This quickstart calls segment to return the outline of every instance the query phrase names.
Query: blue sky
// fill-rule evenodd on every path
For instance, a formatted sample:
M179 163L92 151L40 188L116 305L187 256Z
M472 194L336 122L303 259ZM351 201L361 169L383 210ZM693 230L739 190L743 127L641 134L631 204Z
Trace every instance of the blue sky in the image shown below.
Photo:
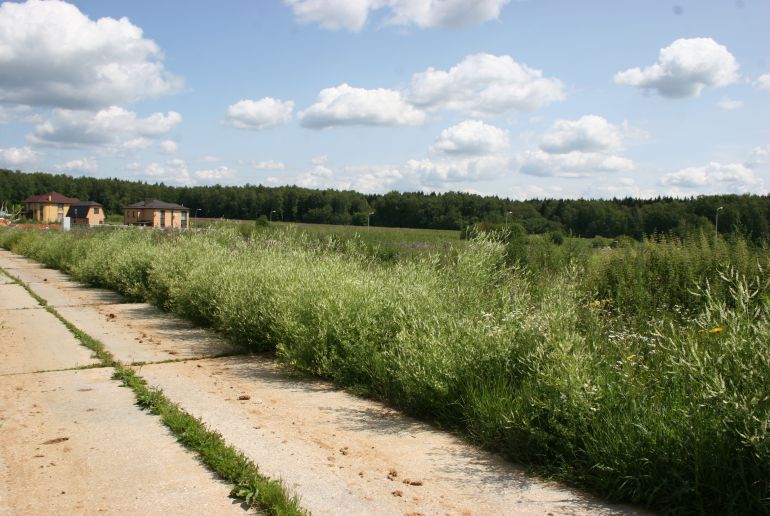
M467 191L515 198L692 195L733 192L767 193L770 183L770 2L766 0L631 1L472 0L234 0L218 4L199 2L99 1L31 2L4 2L0 8L0 167L163 182L174 185L255 184L355 189L367 193L391 191Z

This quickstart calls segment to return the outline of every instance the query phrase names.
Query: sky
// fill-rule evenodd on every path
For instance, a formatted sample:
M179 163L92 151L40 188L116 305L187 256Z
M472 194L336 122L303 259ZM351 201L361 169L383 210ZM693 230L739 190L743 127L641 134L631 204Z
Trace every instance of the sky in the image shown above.
M0 3L0 168L157 182L173 185L293 185L383 193L391 191L467 192L518 199L683 196L726 193L769 193L770 169L770 0L230 0L219 3L194 1L32 0Z

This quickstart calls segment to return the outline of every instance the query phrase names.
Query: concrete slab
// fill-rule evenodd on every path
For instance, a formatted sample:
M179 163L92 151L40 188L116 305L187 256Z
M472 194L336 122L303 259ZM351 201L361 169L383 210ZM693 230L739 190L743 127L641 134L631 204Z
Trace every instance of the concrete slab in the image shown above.
M25 267L13 269L7 268L8 272L23 282L31 285L36 283L51 282L70 282L69 277L65 274L57 270L44 268L40 265L38 268L32 267Z
M402 515L407 514L515 514L519 515L568 514L637 514L629 507L607 504L560 485L539 480L501 458L464 443L454 436L407 417L379 403L361 399L333 388L330 384L286 375L272 360L256 357L230 357L184 363L144 365L139 372L150 384L158 387L188 412L200 418L229 442L234 443L270 477L284 479L299 495L303 505L315 515L358 514Z
M10 283L6 284L0 284L0 310L19 309L38 308L40 305L24 288L16 284Z
M4 274L0 274L0 285L7 284L12 284L13 282L13 280L9 278L5 275Z
M184 450L161 424L159 419L142 412L134 403L134 394L111 379L112 369L93 369L6 377L0 383L0 511L5 510L10 514L127 514L158 515L190 513L224 515L240 515L247 514L234 501L228 498L229 486L217 480L188 452Z
M168 314L146 303L125 303L110 305L63 306L57 308L60 314L80 329L103 343L115 358L125 363L146 362L154 362L172 359L187 359L209 357L239 352L237 348L229 344L216 334Z
M77 282L68 281L60 282L37 282L28 284L31 290L41 297L45 299L49 305L54 307L65 306L79 306L95 304L114 304L127 302L125 298L119 294L109 290L96 288L91 288Z
M0 267L12 269L23 268L39 268L42 266L37 262L4 249L0 249Z
M0 309L0 375L71 368L98 363L89 350L81 345L78 341L57 318L41 307L24 310L16 310Z

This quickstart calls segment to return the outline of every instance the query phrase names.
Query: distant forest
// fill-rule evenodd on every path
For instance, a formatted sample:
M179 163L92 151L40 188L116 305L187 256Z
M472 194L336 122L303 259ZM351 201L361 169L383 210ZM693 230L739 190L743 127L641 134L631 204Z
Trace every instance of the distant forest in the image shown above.
M657 233L689 234L699 230L713 232L717 208L724 207L719 213L719 233L726 234L738 231L756 242L767 241L770 236L770 197L753 195L702 196L684 199L662 197L653 199L571 200L546 199L521 201L456 192L433 194L395 192L367 195L351 191L316 190L292 186L273 187L257 186L211 186L179 187L124 180L22 172L0 169L0 202L20 203L29 196L53 190L71 197L96 201L104 205L108 213L120 214L125 205L144 199L156 198L190 207L190 216L253 220L262 215L277 220L313 223L366 225L367 215L372 212L370 224L379 226L442 229L458 229L477 222L498 223L519 223L530 233L560 232L588 238L599 236L613 238L625 235L636 238Z

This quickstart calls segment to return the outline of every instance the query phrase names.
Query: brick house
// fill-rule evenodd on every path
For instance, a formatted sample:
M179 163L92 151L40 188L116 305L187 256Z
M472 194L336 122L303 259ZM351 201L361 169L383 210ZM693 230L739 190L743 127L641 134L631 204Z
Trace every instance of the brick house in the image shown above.
M185 229L189 228L189 208L174 203L170 203L158 200L147 200L131 204L124 207L124 224L131 225L149 226L164 229Z
M24 200L26 218L33 219L40 223L61 223L66 214L69 207L80 202L78 198L69 198L56 192L52 191L43 194L31 196Z
M87 225L91 226L104 224L105 220L105 216L103 207L101 204L91 201L82 201L78 203L71 205L67 213L70 218L73 225Z

